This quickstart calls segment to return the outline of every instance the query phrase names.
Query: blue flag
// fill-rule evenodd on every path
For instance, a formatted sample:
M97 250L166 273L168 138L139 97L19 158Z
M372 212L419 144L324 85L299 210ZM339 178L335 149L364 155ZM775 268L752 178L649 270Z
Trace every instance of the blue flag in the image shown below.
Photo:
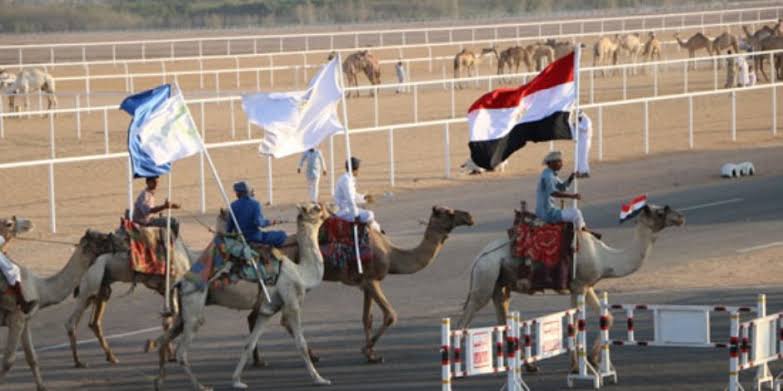
M142 147L141 139L139 134L143 124L147 121L149 115L165 102L170 97L171 87L168 83L152 89L125 98L119 108L128 113L133 117L128 129L128 149L131 161L134 177L153 177L162 175L168 173L171 168L171 163L157 165L153 159Z

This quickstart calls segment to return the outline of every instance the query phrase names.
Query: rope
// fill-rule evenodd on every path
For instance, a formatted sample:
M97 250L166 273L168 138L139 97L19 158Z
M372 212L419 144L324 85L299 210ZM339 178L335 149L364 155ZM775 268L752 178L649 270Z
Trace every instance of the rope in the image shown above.
M76 246L79 244L75 242L71 242L52 240L40 239L26 238L20 237L16 237L13 239L21 241L38 242L43 243L56 244L72 246Z

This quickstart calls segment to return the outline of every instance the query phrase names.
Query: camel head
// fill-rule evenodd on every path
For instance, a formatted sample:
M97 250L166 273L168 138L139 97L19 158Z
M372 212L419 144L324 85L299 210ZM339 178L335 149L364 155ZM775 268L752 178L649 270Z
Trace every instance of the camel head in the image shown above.
M108 233L108 234L88 229L80 240L77 246L83 253L96 257L101 254L117 252L126 248L127 247L124 241L112 233Z
M18 218L14 216L10 219L0 219L0 236L3 236L6 240L31 231L35 228L31 221L24 218Z
M451 208L440 206L433 206L431 215L429 221L428 228L436 228L443 232L450 232L455 228L459 226L470 226L474 225L474 220L470 213L465 211L451 209Z
M316 229L319 228L322 223L331 216L331 212L323 204L315 203L297 204L297 227L305 223L314 225Z
M682 226L685 222L684 216L679 212L671 208L667 205L662 207L654 205L646 205L642 210L638 218L640 223L650 228L655 233L659 232L668 227L675 226Z
M497 60L499 58L498 53L494 45L491 47L482 49L480 57L483 57L489 55L494 55Z

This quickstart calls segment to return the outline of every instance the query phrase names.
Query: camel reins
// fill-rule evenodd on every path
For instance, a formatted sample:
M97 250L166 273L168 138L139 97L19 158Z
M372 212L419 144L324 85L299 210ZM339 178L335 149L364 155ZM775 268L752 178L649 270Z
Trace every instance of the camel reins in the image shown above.
M60 241L55 240L39 239L30 238L18 237L14 237L15 240L32 242L36 242L54 244L73 246L78 246L78 243L74 242Z

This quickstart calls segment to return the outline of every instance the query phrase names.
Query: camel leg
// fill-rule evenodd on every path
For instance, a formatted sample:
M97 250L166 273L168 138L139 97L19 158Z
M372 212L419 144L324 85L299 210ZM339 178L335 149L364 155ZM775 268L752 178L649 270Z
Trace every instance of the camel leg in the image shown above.
M281 318L281 324L286 330L290 336L295 337L293 330L290 324L290 321L284 312ZM312 362L316 364L320 362L320 356L314 353L313 349L308 347L308 354Z
M263 332L265 327L273 316L259 313L254 323L254 326L250 334L246 339L242 354L233 374L232 379L234 388L241 389L248 389L247 385L241 381L241 375L248 359L256 348L258 340Z
M37 391L46 391L46 387L44 386L40 368L37 360L37 356L34 347L30 330L28 324L25 324L22 336L22 343L26 360L32 372L37 387Z
M496 314L497 324L500 325L505 325L509 308L510 300L510 290L506 287L496 284L493 292L492 299Z
M575 349L570 355L570 373L578 373L578 368L577 353ZM577 308L578 303L577 298L579 295L584 293L584 291L577 290L572 287L571 292L572 290L571 297L571 308Z
M593 287L588 287L585 292L586 296L586 303L594 313L599 314L601 313L601 308L600 301ZM601 343L600 338L596 338L592 350L590 358L591 363L595 365L600 362L601 354L600 356L602 344ZM610 313L608 316L608 326L610 330L613 325L614 321L613 317Z
M93 331L101 347L105 353L107 361L112 364L117 364L119 361L114 354L108 344L103 332L102 322L105 312L108 299L107 295L100 295L96 297L92 318L89 324L90 329Z
M75 308L65 325L66 330L69 338L74 364L76 368L87 368L87 364L81 361L78 355L76 330L84 313L89 305L91 305L93 301L92 299L84 299L85 296L79 295Z
M253 366L259 368L268 367L269 363L261 357L260 347L256 346L256 347L253 351ZM254 310L247 316L248 327L248 331L251 333L255 326L257 316L258 316L257 312ZM283 321L281 318L281 325Z
M7 339L3 357L2 366L0 370L0 383L2 383L6 373L11 369L15 361L17 348L26 322L22 313L18 310L17 310L7 317L8 331Z
M368 356L368 361L371 363L379 363L383 362L382 356L376 356L373 348L377 342L387 329L396 323L397 319L397 315L391 304L385 296L380 285L380 281L372 280L368 286L371 298L380 308L383 314L383 323L375 333L365 348L366 350L365 354Z
M474 291L472 286L469 294L463 309L463 313L458 325L458 329L464 329L468 327L472 321L476 313L487 304L492 296L491 292L488 290L484 290L478 289Z
M305 338L303 334L303 330L301 324L301 307L297 304L295 307L285 310L284 315L288 321L288 323L291 328L295 343L305 364L306 368L312 379L315 385L330 385L331 381L325 379L318 373L311 360L308 346Z
M183 323L181 318L177 318L173 327L168 330L164 330L164 333L156 339L157 346L163 346L167 345L182 333L183 329ZM159 358L159 374L154 382L155 390L162 390L166 375L165 366L170 356L170 351L167 349L158 348Z

